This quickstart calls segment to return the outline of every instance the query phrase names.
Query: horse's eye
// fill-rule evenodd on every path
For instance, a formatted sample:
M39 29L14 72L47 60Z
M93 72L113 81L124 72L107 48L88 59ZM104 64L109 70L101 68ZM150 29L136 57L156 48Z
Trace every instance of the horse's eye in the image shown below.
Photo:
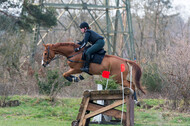
M43 54L46 55L47 55L47 53Z

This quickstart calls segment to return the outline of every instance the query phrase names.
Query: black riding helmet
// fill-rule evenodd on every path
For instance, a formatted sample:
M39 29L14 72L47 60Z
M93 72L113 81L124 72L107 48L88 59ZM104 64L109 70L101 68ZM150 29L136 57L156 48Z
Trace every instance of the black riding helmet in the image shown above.
M81 29L87 27L85 28L89 29L89 24L86 22L84 22L80 24L80 27Z

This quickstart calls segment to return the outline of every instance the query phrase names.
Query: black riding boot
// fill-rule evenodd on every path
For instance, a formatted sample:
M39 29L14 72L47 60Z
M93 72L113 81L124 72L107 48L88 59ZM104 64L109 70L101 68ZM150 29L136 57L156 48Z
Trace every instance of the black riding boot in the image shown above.
M89 71L89 61L86 61L84 64L83 68L79 69L82 71L88 73Z
M79 69L84 72L89 73L89 69L90 59L89 57L91 56L87 56L86 59L86 60L84 64L83 68Z
M82 71L88 73L89 71L89 61L86 61L84 64L83 68L79 69Z

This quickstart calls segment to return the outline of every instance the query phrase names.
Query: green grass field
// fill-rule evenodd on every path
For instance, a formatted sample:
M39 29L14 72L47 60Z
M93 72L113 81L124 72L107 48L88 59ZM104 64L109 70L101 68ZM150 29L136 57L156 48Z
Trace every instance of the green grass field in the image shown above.
M8 98L10 99L8 100L18 100L21 102L20 106L14 107L8 107L0 108L0 126L70 126L72 121L75 120L77 115L81 100L82 99L73 98L69 98L57 99L55 103L50 102L49 98L45 97L41 97L17 96L13 96ZM161 108L155 110L154 107L151 109L145 109L137 107L135 107L135 126L186 126L190 125L190 116L186 113L179 113ZM150 105L157 106L164 103L164 100L149 99L145 99L140 102L142 102ZM96 124L90 124L90 126L99 126ZM110 125L100 125L103 126L112 126ZM119 110L122 107L118 107ZM119 124L115 126L119 126L121 124Z

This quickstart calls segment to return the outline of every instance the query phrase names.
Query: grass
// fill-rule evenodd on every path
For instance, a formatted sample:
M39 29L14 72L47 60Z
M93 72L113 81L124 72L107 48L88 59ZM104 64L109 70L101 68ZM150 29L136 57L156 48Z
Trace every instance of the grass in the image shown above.
M81 100L80 98L70 98L57 99L54 103L50 102L49 98L47 97L40 97L18 96L13 96L8 98L8 100L18 100L21 102L20 106L14 107L8 107L0 108L0 126L70 126L72 121L76 119L78 112ZM135 107L135 126L186 126L190 125L190 115L183 113L171 112L162 108L155 110L154 107L151 109L145 109L137 107ZM164 100L150 99L145 99L141 101L143 104L154 105L152 106L157 106L164 103ZM96 124L92 124L89 126L99 126ZM103 126L112 126L110 125L100 125ZM121 110L121 107L116 108ZM119 124L115 126L120 126L120 124Z

